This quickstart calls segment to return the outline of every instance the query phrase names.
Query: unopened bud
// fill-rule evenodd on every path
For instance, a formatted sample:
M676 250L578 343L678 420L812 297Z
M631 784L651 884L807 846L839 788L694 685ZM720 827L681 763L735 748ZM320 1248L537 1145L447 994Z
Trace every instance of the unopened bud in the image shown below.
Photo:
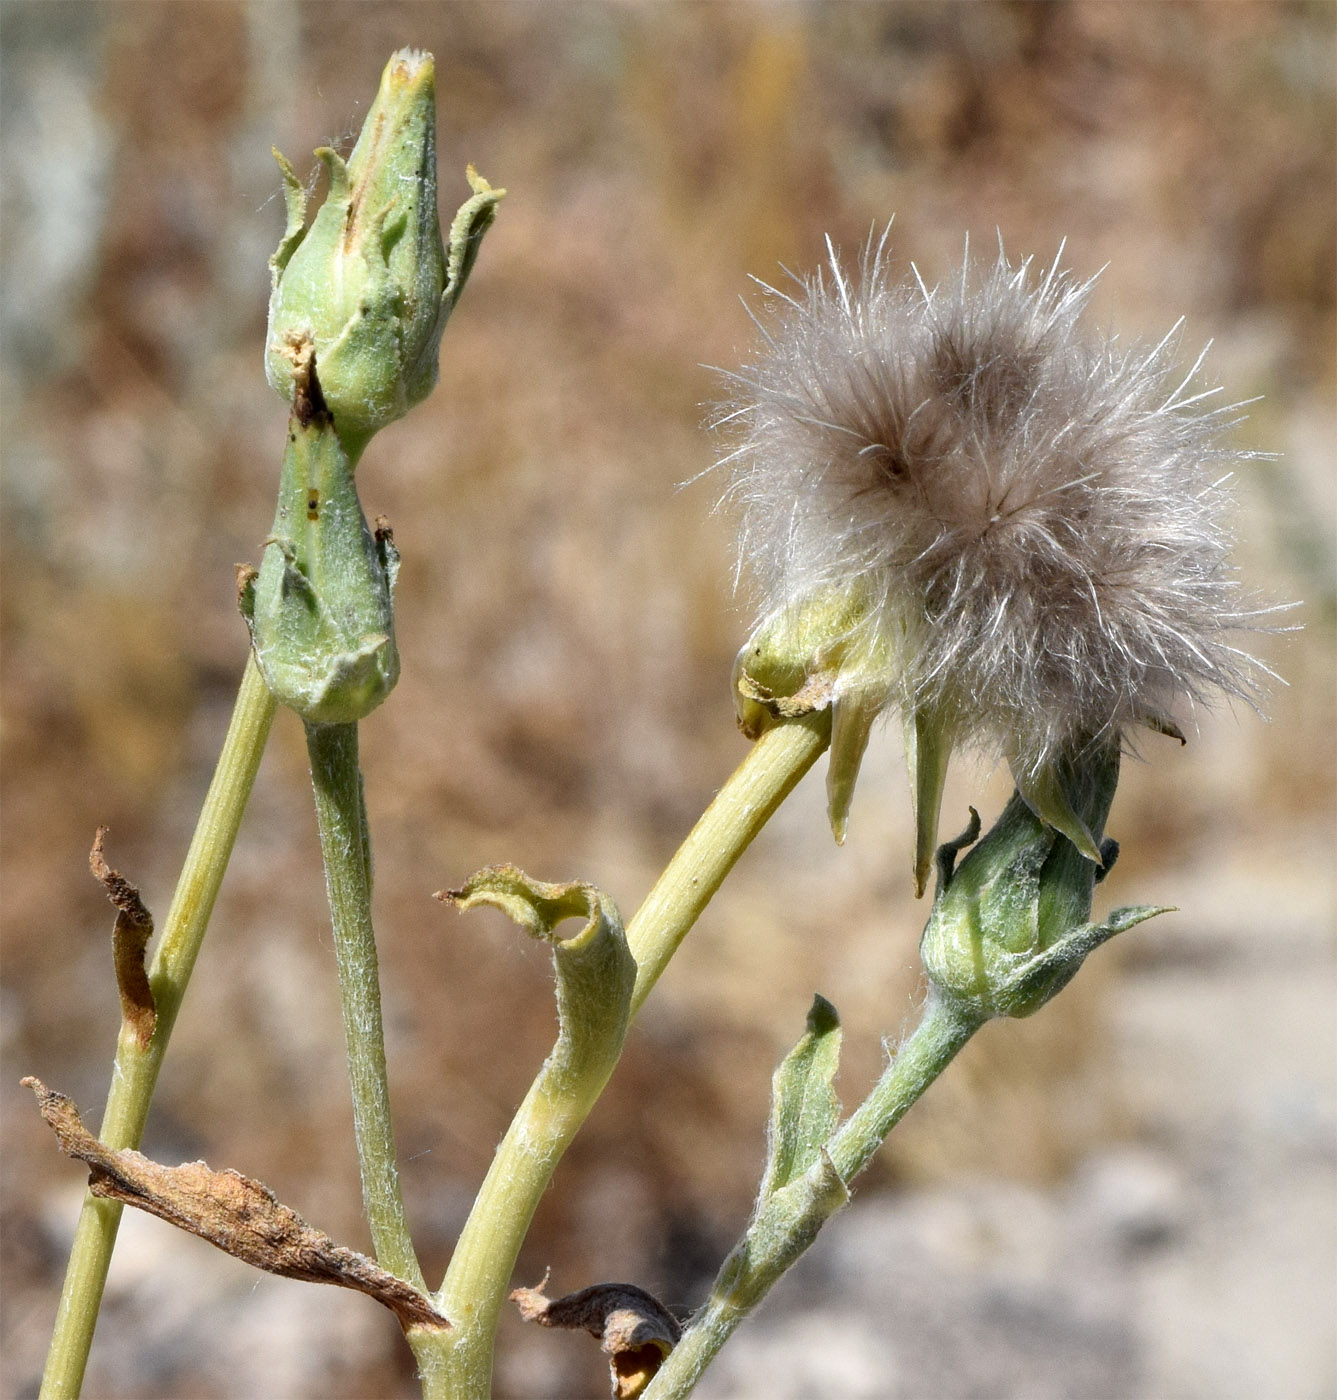
M420 402L435 384L440 337L501 194L470 170L474 194L452 222L449 248L443 245L437 210L434 67L431 55L406 49L391 57L349 162L327 147L316 152L327 168L330 190L308 229L305 225L305 192L289 164L275 152L283 172L288 208L287 230L274 256L265 370L272 386L291 404L300 385L302 356L314 348L314 376L338 431L355 456L361 442Z
M350 723L365 717L390 693L399 675L392 606L398 559L388 528L369 529L352 479L354 465L327 414L315 409L305 425L296 414L291 420L275 520L258 575L246 581L240 598L260 670L273 695L311 724Z
M1164 910L1145 906L1117 910L1101 925L1088 924L1094 886L1103 869L1080 853L1073 843L1036 815L1020 793L1016 793L991 831L969 851L958 870L953 868L956 854L979 835L978 817L972 812L972 828L960 839L939 849L939 890L919 948L925 971L939 992L981 1017L1027 1017L1065 987L1090 952L1109 938ZM1064 762L1059 777L1088 830L1100 835L1118 782L1118 748L1108 745ZM1107 870L1118 852L1114 841L1105 841L1100 851Z

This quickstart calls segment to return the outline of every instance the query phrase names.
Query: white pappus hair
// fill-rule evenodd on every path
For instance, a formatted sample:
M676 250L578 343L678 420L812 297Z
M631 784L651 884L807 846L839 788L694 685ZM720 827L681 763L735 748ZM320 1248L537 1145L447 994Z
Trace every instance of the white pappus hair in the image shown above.
M759 356L728 379L732 396L714 425L730 435L728 497L741 509L739 568L758 584L764 613L798 602L816 590L858 582L875 600L868 622L897 639L894 690L903 706L933 711L957 741L1005 753L1016 771L1034 773L1067 747L1120 736L1136 722L1176 732L1172 711L1216 692L1251 699L1260 666L1233 644L1232 634L1255 625L1229 564L1224 479L1245 454L1226 441L1240 405L1210 406L1217 391L1193 388L1203 356L1186 375L1174 368L1178 325L1155 347L1125 345L1080 325L1094 280L1078 282L1055 261L1043 275L1003 257L981 273L967 256L951 284L930 291L919 278L891 280L884 236L866 248L857 280L845 274L833 249L828 266L787 294L766 286Z

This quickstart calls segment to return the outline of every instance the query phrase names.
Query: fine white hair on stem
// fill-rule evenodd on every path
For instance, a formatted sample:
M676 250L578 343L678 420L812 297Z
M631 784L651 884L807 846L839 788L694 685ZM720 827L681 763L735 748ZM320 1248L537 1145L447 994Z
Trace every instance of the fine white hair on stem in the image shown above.
M959 276L930 290L912 264L908 279L892 278L885 235L868 241L857 274L843 269L831 244L828 266L784 293L765 286L757 357L727 378L731 396L714 421L727 440L728 499L741 513L739 570L756 582L764 615L798 603L822 590L859 587L873 603L862 625L882 629L898 659L890 690L908 711L932 712L957 741L1006 753L1016 771L1034 773L1073 746L1120 736L1137 722L1175 732L1173 711L1220 693L1252 700L1262 668L1237 647L1235 633L1256 627L1259 615L1243 602L1228 557L1228 466L1248 456L1228 441L1241 405L1209 406L1216 389L1193 391L1203 360L1176 370L1180 325L1151 349L1088 331L1081 322L1095 279L1078 281L1055 260L1042 273L1004 257L981 269L966 253Z

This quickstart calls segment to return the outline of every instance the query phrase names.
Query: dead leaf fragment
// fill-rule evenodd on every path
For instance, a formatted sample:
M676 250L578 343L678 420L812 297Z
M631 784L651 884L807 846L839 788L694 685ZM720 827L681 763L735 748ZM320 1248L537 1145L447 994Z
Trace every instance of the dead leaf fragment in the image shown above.
M583 1329L600 1340L602 1349L610 1355L612 1393L617 1400L632 1400L640 1396L681 1336L681 1325L656 1297L635 1285L623 1283L597 1284L553 1300L543 1293L547 1276L538 1287L516 1289L509 1295L524 1319L542 1326L575 1330Z
M248 595L252 593L255 583L259 576L259 571L248 562L236 562L234 566L237 606L244 616L248 615L250 608L247 601Z
M755 702L774 718L798 718L827 708L834 700L835 688L830 674L819 672L809 675L792 695L779 695L758 681L744 669L736 676L735 685L740 695ZM745 725L740 718L740 726L746 737L755 741L761 731L751 724Z
M99 826L89 857L90 870L103 887L117 914L113 935L113 959L123 1021L131 1030L141 1048L147 1048L156 1027L156 1005L144 965L145 952L153 930L153 920L136 887L108 865L102 848L108 828Z
M91 1194L142 1209L203 1239L251 1266L286 1277L347 1287L368 1295L394 1312L403 1328L445 1329L451 1325L428 1298L363 1255L337 1243L278 1201L263 1184L231 1170L213 1171L202 1161L168 1168L134 1151L108 1149L84 1127L73 1101L30 1076L21 1082L34 1090L42 1116L56 1133L61 1150L89 1165Z

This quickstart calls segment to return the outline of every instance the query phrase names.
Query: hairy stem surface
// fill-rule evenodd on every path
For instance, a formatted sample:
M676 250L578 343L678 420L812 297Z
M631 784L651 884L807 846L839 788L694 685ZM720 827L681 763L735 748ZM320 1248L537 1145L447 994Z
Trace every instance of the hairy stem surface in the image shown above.
M333 931L354 1116L355 1137L365 1208L378 1264L420 1289L425 1285L409 1233L401 1191L391 1118L382 1021L377 952L371 914L370 850L364 815L356 723L322 725L308 724L306 730L319 831Z
M276 705L252 658L248 658L231 721L148 973L157 1011L156 1029L146 1048L125 1028L119 1037L112 1079L100 1132L101 1141L112 1149L139 1148L162 1061L200 948L269 733ZM77 1226L40 1393L42 1400L66 1400L80 1392L122 1210L121 1204L87 1195Z
M646 1400L681 1400L690 1394L697 1381L745 1316L754 1308L817 1234L810 1221L789 1221L763 1203L739 1246L730 1254L706 1302L647 1389ZM931 991L920 1024L901 1046L868 1097L832 1137L826 1151L840 1179L847 1184L866 1168L892 1128L935 1080L980 1026L984 1019Z

